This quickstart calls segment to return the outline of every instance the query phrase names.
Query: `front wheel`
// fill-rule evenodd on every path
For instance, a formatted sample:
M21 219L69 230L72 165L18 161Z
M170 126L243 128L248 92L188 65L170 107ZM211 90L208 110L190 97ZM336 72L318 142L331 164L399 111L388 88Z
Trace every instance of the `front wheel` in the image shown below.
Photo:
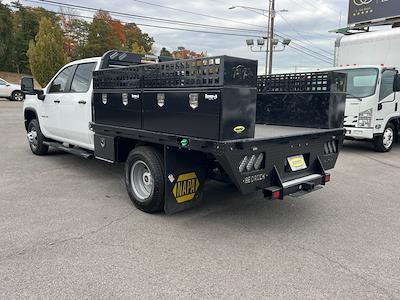
M44 144L44 142L45 138L40 129L39 122L35 119L29 123L27 136L30 148L33 154L38 155L43 155L47 154L48 150L49 147Z
M125 181L128 193L133 204L139 209L147 213L154 213L162 211L164 206L164 170L162 153L153 147L141 146L131 151L125 164Z
M14 101L23 101L24 97L23 93L20 91L14 91L11 96L11 100Z
M388 124L384 131L384 133L374 138L374 142L375 150L379 152L389 152L392 148L395 141L396 131L395 127L391 124Z

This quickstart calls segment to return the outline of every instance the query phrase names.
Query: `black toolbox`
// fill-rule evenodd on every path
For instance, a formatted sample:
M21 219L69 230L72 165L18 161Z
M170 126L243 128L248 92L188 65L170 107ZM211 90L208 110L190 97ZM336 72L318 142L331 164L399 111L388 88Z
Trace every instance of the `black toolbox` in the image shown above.
M227 140L249 138L254 138L256 112L257 84L257 61L243 59L224 56L167 62L114 69L101 70L94 73L94 98L93 117L94 123L154 131L191 137L205 138L215 140Z

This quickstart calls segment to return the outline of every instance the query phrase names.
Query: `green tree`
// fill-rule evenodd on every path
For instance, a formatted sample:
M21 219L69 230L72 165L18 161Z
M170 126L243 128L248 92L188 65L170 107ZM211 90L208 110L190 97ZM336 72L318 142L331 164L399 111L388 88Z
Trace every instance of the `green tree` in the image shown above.
M39 28L39 23L43 16L50 19L53 24L58 22L58 17L54 13L42 8L25 7L18 2L13 2L13 4L16 8L14 15L12 27L13 35L13 40L12 59L15 71L19 73L26 72L30 72L29 60L27 54L30 41L34 39L38 32Z
M172 57L172 53L164 47L160 50L160 56L167 57Z
M130 23L125 25L125 29L126 43L127 44L126 49L132 50L135 43L140 46L144 49L144 53L152 53L152 48L155 40L146 33L143 33L139 27L135 24L134 23Z
M88 57L102 56L105 52L111 49L122 49L122 47L118 37L112 25L112 19L109 13L99 10L95 15L93 21L89 26L89 30L88 39L87 43L83 50L83 56Z
M3 4L0 0L0 69L6 71L11 71L12 67L12 63L11 59L13 42L12 36L12 32L10 24L12 24L12 16L11 11L7 5Z
M53 24L49 18L43 17L40 23L38 33L34 41L31 41L29 45L28 55L32 73L41 86L45 86L59 69L65 64L66 60L63 48L63 37L61 27L57 24Z

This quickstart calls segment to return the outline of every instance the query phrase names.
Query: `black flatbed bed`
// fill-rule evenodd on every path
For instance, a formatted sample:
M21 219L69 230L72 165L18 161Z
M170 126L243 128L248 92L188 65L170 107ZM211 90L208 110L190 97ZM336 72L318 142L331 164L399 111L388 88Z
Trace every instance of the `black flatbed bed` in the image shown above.
M190 142L188 149L209 152L221 152L229 149L244 148L250 148L262 144L271 142L276 143L281 143L290 140L292 141L303 138L307 139L311 137L316 138L320 136L340 136L344 134L344 130L340 128L330 129L324 129L300 127L259 124L255 124L255 134L254 138L238 140L233 140L221 141L203 138L191 137L170 133L116 126L92 123L92 127L97 134L112 135L140 140L170 146L179 146L178 139L187 138Z
M273 139L286 138L296 136L300 136L313 134L324 133L331 131L335 131L339 129L326 129L310 128L300 127L286 126L282 126L263 124L256 124L254 140L268 140Z

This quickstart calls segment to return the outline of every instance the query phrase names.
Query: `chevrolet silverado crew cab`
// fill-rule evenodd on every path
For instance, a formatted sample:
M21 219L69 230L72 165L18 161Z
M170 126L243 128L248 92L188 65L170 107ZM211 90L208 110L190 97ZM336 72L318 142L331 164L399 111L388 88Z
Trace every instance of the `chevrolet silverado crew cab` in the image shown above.
M150 213L161 211L173 213L193 207L202 200L205 181L211 179L231 183L244 194L260 191L268 198L282 199L287 195L302 195L320 188L330 181L330 175L327 171L335 166L344 138L343 128L346 74L327 72L270 76L257 76L257 61L224 56L176 61L167 58L147 56L117 51L110 51L100 58L90 58L69 63L60 70L43 90L34 89L32 78L24 78L21 85L26 97L23 108L28 141L32 154L45 155L50 147L86 158L96 158L109 163L125 163L125 181L128 193L134 205L142 211Z

